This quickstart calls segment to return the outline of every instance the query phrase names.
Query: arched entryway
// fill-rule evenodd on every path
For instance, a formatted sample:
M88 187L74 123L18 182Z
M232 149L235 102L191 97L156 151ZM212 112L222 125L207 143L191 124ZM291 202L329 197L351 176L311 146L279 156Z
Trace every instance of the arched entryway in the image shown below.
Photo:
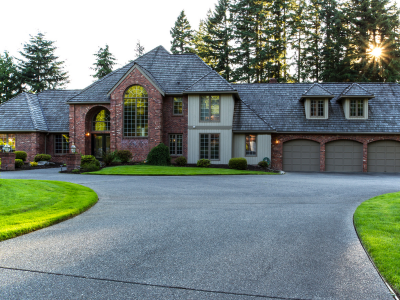
M96 157L96 158L101 160L104 154L110 152L110 133L111 127L110 112L107 108L101 107L96 107L91 110L87 115L87 127L88 139L87 141L89 145L90 153Z

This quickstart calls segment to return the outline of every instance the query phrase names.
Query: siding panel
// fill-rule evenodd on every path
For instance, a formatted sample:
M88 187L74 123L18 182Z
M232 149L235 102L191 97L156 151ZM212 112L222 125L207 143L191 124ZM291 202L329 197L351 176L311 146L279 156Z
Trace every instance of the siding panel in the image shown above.
M265 157L269 157L271 159L271 134L257 134L257 156L245 156L245 134L234 134L233 149L233 157L243 157L247 159L248 164L256 164L260 161Z

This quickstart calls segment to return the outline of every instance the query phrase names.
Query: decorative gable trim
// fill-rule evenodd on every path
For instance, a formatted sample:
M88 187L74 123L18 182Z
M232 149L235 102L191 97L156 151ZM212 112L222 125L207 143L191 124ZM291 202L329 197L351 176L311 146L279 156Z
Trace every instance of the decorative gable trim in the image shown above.
M163 90L155 80L156 79L151 78L147 71L145 71L145 69L141 67L136 63L125 73L125 74L113 87L107 94L107 96L111 96L111 95L114 91L127 77L130 73L136 69L155 87L162 96L165 96L165 92Z

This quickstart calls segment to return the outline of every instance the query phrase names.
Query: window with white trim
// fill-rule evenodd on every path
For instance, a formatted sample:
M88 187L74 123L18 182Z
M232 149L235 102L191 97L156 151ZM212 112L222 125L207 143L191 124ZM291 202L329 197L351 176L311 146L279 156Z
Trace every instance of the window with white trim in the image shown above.
M200 159L220 160L219 159L219 134L200 134Z

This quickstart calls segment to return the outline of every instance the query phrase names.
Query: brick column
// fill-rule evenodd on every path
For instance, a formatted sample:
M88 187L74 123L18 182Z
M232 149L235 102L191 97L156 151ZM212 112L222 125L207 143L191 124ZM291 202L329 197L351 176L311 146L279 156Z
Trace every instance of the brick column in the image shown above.
M67 157L67 171L71 171L78 168L80 166L81 162L81 155L79 154L68 154Z
M325 143L321 143L320 146L320 172L325 172L326 168L325 167Z
M368 170L367 158L368 156L368 146L367 142L364 142L363 145L363 172L367 172Z
M15 169L15 157L16 157L15 153L6 153L0 152L1 166L1 170L9 170L14 171Z

